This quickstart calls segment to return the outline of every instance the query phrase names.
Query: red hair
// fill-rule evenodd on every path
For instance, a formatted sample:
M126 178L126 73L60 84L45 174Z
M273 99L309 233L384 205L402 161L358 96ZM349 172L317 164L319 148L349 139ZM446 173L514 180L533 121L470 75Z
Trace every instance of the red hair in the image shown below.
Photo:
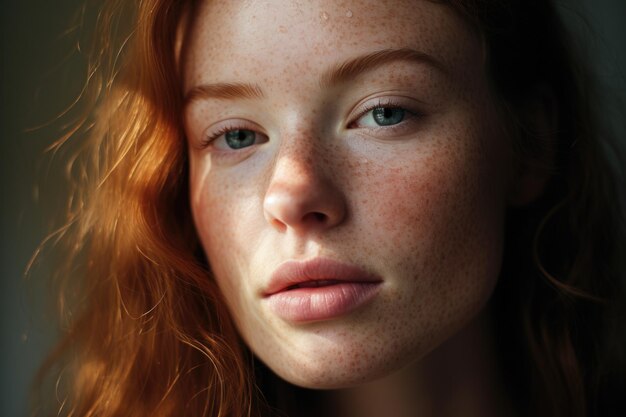
M181 99L174 52L177 28L183 12L183 2L157 0L139 2L134 11L121 1L108 1L97 19L95 54L90 70L89 91L94 92L95 122L84 135L74 172L79 172L67 223L56 238L66 245L68 267L60 271L63 309L66 316L66 336L44 368L49 370L60 358L69 364L58 380L62 415L92 416L215 415L242 416L251 414L252 383L247 359L214 281L202 260L187 204L186 147L180 123ZM114 32L128 12L137 18L128 36ZM63 138L55 147L70 146ZM80 127L89 126L89 120L82 120Z

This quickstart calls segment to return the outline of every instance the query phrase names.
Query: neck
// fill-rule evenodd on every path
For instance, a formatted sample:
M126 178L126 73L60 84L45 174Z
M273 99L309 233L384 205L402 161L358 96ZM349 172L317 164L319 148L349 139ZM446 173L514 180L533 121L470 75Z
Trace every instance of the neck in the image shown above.
M334 393L337 415L348 417L381 417L385 416L404 417L498 417L513 415L506 401L497 365L491 321L487 309L474 320L424 358L396 373L379 380L353 388L340 390Z

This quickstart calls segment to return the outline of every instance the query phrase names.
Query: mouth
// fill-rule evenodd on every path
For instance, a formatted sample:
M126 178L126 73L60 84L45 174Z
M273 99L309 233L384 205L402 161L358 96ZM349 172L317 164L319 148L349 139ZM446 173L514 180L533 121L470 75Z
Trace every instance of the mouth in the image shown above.
M307 281L297 284L291 285L284 289L284 291L289 291L301 288L312 288L323 287L340 284L343 281L335 280L315 280L311 281Z
M284 320L291 322L306 322L328 320L345 315L361 307L373 299L381 288L382 280L379 276L370 273L356 266L322 258L316 258L305 262L290 261L283 264L274 272L266 289L263 294L263 298L268 304L271 311Z

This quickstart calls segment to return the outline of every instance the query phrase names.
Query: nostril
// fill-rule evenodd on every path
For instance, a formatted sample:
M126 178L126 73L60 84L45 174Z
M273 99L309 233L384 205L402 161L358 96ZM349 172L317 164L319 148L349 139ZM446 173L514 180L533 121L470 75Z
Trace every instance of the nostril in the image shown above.
M321 222L325 222L327 217L328 216L322 213L316 212L312 214L313 215L317 221Z
M308 213L303 217L302 221L305 222L309 222L325 224L328 220L328 216L325 214L321 212L310 212L312 213Z
M336 226L343 221L346 211L344 196L341 190L335 187L334 183L323 181L316 177L309 178L305 177L294 180L284 174L280 179L276 179L269 187L263 199L263 211L266 222L275 230L283 233L290 229L302 234L315 230L319 231Z
M284 230L288 227L285 224L280 221L276 219L273 219L269 221L274 227L281 231L286 231Z

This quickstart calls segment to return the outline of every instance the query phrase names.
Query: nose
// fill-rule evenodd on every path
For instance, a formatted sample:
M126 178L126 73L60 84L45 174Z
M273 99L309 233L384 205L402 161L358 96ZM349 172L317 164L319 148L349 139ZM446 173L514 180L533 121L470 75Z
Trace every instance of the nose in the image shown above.
M281 152L275 163L270 181L263 201L264 215L269 224L279 231L284 232L290 229L300 235L329 229L342 223L346 215L346 201L343 192L319 161L319 156L302 146L299 150Z

